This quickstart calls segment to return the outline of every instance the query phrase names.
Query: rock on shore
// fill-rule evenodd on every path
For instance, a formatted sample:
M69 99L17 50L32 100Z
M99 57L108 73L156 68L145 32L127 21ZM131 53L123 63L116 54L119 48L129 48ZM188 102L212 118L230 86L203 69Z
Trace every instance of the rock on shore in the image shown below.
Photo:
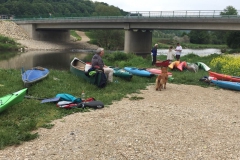
M98 46L90 44L85 41L84 40L87 39L85 34L83 33L85 32L76 32L79 33L83 40L83 41L78 41L60 42L42 41L38 41L31 39L25 31L19 26L15 23L11 21L2 20L1 22L0 20L0 34L7 37L14 39L17 43L21 44L25 48L29 50L58 50L77 49L96 49L99 47Z

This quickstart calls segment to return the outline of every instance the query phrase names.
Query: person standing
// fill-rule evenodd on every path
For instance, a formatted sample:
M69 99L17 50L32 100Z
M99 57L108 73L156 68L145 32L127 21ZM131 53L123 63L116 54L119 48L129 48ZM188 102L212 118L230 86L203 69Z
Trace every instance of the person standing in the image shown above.
M157 50L158 44L155 44L151 51L152 59L152 65L155 65L157 57Z
M113 74L114 70L111 68L105 65L102 59L102 58L104 54L104 50L103 48L99 48L96 50L96 54L92 57L92 59L91 63L93 68L98 69L103 69L106 76L109 82L113 82Z
M180 43L177 43L177 46L175 50L176 52L176 60L179 61L180 61L180 58L182 50L182 45L181 47Z
M167 60L173 61L175 56L174 52L172 48L174 47L170 46L169 49L168 53L167 54Z

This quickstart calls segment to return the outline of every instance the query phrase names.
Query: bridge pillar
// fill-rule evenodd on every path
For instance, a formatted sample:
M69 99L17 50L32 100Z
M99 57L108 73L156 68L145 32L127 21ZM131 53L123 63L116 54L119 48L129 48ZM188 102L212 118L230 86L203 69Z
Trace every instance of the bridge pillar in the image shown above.
M144 31L140 30L136 31L130 30L125 30L125 34L124 51L126 53L134 53L138 55L143 55L150 54L150 53L152 46L152 34L151 30L146 30Z
M62 29L56 30L37 30L35 24L24 24L22 25L18 25L20 26L26 31L30 38L35 39L33 40L46 41L54 41L66 42L70 40L70 32L71 31Z

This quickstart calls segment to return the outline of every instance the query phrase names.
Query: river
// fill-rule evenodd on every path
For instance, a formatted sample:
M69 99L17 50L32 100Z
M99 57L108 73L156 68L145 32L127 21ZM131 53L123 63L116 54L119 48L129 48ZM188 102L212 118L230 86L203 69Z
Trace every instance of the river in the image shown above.
M30 51L23 53L19 53L17 54L13 57L6 59L7 60L0 59L0 68L7 69L19 69L23 68L25 69L29 69L33 67L39 66L51 69L64 70L69 70L71 61L74 57L78 57L79 59L83 59L86 55L95 52L92 50L74 50L70 51ZM216 53L217 54L221 54L221 53L220 49L183 49L182 56L183 54L183 56L187 54L192 53L196 54L200 56L205 56ZM167 49L158 49L158 55L166 55L168 51ZM1 55L3 54L5 53L1 53Z

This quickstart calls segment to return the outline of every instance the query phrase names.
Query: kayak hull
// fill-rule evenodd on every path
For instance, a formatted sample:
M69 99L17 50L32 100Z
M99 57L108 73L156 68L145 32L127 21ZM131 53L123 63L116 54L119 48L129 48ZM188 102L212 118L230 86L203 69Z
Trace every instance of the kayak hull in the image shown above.
M182 61L177 67L177 69L181 71L185 68L186 68L187 64L186 61Z
M155 75L150 72L143 69L141 69L134 67L124 67L124 71L125 70L133 74L134 75L145 77L152 77Z
M133 74L121 68L113 67L109 67L112 68L114 70L113 74L114 76L126 79L130 80L133 76Z
M91 84L93 84L99 86L101 81L101 76L100 74L96 74L96 76L87 76L85 71L86 63L75 57L75 59L74 57L70 64L70 72L75 75L85 80Z
M145 69L153 74L158 75L162 73L162 70L161 69L151 68L149 68ZM172 76L172 73L170 72L166 73L169 75L167 76Z
M238 91L240 91L240 83L238 82L223 81L219 80L211 80L212 83L221 88L233 90Z
M197 67L204 69L205 71L209 71L210 70L210 66L209 68L205 63L201 62L200 62L195 63L199 66Z
M35 68L24 71L22 69L22 81L23 81L25 86L26 86L39 81L47 77L49 73L49 70L46 68L39 67L35 67Z
M240 82L240 78L239 78L232 76L224 74L217 73L215 72L209 71L209 76L217 78L219 80L225 81Z
M20 90L11 94L6 95L0 98L0 112L1 112L14 105L22 101L27 91L27 88Z

